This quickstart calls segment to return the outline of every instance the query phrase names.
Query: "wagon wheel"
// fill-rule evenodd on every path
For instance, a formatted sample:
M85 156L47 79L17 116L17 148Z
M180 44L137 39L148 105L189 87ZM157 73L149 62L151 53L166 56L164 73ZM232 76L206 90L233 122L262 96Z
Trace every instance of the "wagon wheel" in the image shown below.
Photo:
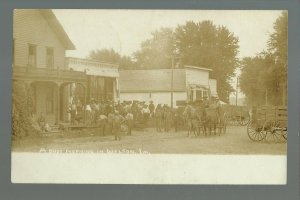
M262 141L266 136L266 131L262 128L264 127L252 121L250 121L247 126L247 133L249 138L253 141Z
M283 139L283 135L282 128L280 126L279 122L275 121L266 121L263 127L263 130L265 130L267 134L266 135L266 141L272 143L276 143L282 140Z

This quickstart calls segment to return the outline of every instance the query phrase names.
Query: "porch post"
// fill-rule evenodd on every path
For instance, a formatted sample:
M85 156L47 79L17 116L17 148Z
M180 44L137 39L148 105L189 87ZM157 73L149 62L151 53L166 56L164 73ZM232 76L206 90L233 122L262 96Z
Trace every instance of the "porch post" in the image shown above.
M57 111L56 120L56 124L59 125L60 119L60 102L61 104L60 99L60 85L62 84L58 83L57 84Z

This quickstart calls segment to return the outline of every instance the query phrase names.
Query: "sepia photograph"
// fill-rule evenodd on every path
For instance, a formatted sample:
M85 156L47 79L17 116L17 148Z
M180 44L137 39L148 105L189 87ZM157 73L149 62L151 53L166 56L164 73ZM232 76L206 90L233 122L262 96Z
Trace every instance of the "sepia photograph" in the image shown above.
M129 184L286 184L288 125L288 83L288 10L167 10L87 9L14 9L13 13L12 62L12 183L106 183ZM63 175L55 170L63 170Z

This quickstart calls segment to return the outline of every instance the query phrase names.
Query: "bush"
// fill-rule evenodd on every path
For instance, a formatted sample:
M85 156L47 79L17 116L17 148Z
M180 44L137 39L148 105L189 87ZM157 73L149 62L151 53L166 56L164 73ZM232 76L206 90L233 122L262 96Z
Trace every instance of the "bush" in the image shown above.
M33 97L30 86L24 82L22 81L14 81L13 84L12 105L12 130L13 138L20 137L22 137L30 135L35 135L40 133L40 131L35 128L34 127L32 121L33 101Z

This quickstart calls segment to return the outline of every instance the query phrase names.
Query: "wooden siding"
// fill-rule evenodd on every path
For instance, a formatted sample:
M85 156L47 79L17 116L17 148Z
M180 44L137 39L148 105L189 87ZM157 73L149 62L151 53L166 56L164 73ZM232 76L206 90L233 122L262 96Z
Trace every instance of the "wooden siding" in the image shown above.
M200 85L209 88L209 71L206 70L192 69L187 68L186 71L186 86L193 85Z
M13 39L15 39L15 65L22 66L26 66L28 62L28 44L36 45L37 49L36 59L37 67L42 68L46 68L46 51L47 47L52 47L54 50L54 68L58 67L62 69L66 68L65 63L65 49L63 45L60 41L58 37L51 28L45 18L41 15L39 10L25 9L15 9L13 17Z
M171 90L172 70L170 69L149 69L145 70L119 70L120 75L119 84L121 92L137 92L141 93L146 92L166 92ZM186 92L186 84L185 69L173 69L173 90L177 91Z

